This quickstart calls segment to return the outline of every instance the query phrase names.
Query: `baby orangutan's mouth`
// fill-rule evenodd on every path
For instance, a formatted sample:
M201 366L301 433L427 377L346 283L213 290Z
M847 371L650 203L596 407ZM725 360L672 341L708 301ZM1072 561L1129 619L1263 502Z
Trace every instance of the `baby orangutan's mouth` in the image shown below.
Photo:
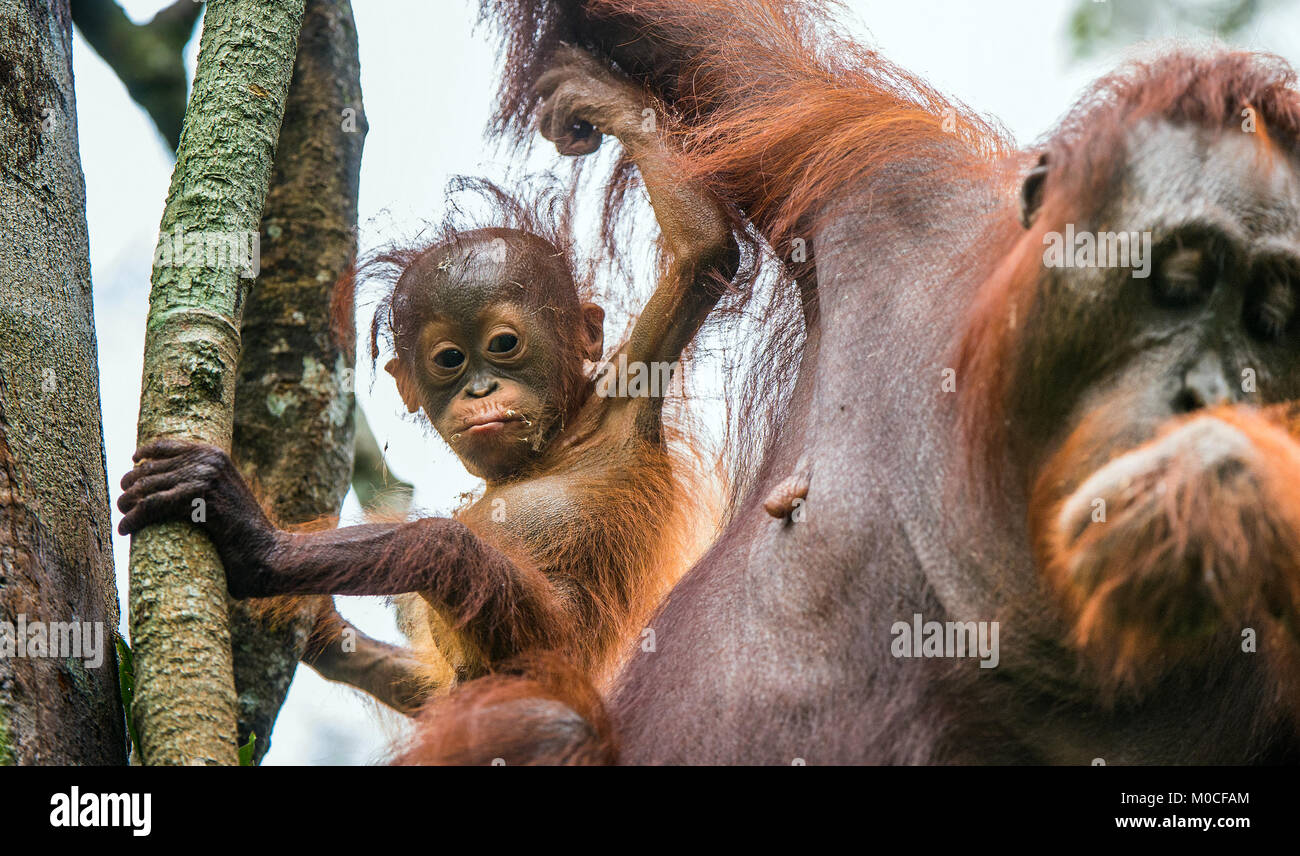
M522 413L512 409L499 408L472 415L466 418L459 434L465 434L471 436L486 436L498 433L504 430L509 423L520 423L526 425L532 424Z
M1242 629L1272 618L1294 627L1300 612L1300 448L1283 423L1251 408L1233 407L1203 413L1174 423L1149 443L1115 457L1088 475L1066 496L1054 501L1046 491L1072 468L1070 460L1055 460L1037 492L1042 510L1033 521L1040 567L1069 612L1073 625L1072 640L1113 681L1135 685L1178 660L1199 660L1222 647Z

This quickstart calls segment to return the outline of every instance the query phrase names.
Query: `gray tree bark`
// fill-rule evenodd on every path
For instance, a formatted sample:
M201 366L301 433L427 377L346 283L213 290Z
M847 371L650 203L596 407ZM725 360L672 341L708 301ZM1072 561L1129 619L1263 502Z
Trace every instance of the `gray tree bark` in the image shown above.
M162 10L146 25L133 24L114 0L72 0L73 20L87 40L114 70L133 99L149 113L174 152L178 141L185 104L186 79L182 51L202 6L193 0L180 0ZM387 514L404 514L409 508L413 487L388 472L381 452L359 408L354 408L356 434L352 484L363 507Z
M17 655L0 656L0 764L120 764L127 759L113 643L119 616L113 566L88 249L84 181L80 162L71 63L71 22L67 1L0 0L0 271L0 622L12 645L19 621L81 623L81 656ZM96 665L91 648L98 637L102 661Z
M310 217L329 206L327 194L342 192L339 209L328 211L355 227L356 174L365 125L359 96L355 107L333 116L328 111L359 91L359 69L350 6L321 6L312 24L314 2L308 4L272 183L262 224L263 272L244 315L240 378L236 391L234 456L247 476L263 482L263 496L285 526L338 511L326 486L344 451L333 444L344 440L333 425L306 443L297 469L270 438L275 431L316 431L314 417L327 413L337 417L337 403L312 379L321 377L317 365L329 365L337 349L324 344L327 291L312 280L310 289L286 290L308 282L306 269L316 262L311 247L329 245L319 259L326 274L339 271L331 249L337 241L337 225L310 230ZM202 6L190 0L179 0L142 26L133 23L113 0L72 0L73 22L122 80L133 99L148 111L173 150L177 146L185 104L186 81L182 50ZM302 654L318 609L330 608L330 603L278 604L271 612L238 605L232 611L232 639L241 746L256 733L254 758L259 763L270 747L270 732L296 669L293 652ZM364 508L403 516L409 509L413 487L388 473L381 451L355 403L350 418L356 423L351 481ZM314 324L320 348L303 353L317 361L310 370L280 372L285 353L272 351L300 337ZM276 245L285 219L312 233L296 253ZM313 304L299 321L283 307L299 298ZM351 147L337 150L327 130L345 130ZM309 29L316 33L312 54L304 58L301 41ZM293 133L294 115L312 123L310 133ZM295 388L304 377L308 379L307 402L299 411L303 390ZM309 164L328 173L322 181L306 171ZM256 323L262 312L279 313L266 324ZM354 164L350 176L339 173L337 165ZM286 196L282 212L276 214L277 196ZM355 239L346 249L349 259L355 252ZM304 92L297 82L300 76L309 88ZM280 335L287 322L291 336Z
M356 32L349 0L307 0L293 75L262 224L263 268L244 315L235 410L233 457L253 484L269 513L282 527L303 524L339 513L353 470L355 336L351 311L331 322L332 288L355 260L359 172L365 133ZM256 733L254 752L258 762L269 748L271 732L320 609L330 609L329 598L300 600L268 617L253 603L232 603L231 625L241 744Z
M141 444L164 437L188 438L230 449L240 325L251 279L243 279L239 264L215 248L219 240L257 234L291 77L304 0L210 0L206 7L197 71L182 131L155 262L147 328L138 439ZM192 523L171 523L147 528L131 538L130 616L136 668L133 713L145 764L236 764L236 708L224 574L212 545ZM194 256L196 243L209 254Z

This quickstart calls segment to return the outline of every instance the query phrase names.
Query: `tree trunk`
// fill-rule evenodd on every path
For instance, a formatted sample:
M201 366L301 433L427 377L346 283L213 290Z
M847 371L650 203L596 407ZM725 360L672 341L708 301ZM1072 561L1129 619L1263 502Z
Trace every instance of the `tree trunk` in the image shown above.
M127 759L113 643L119 616L113 568L85 210L85 189L79 154L71 59L71 25L67 1L0 0L0 263L0 764L120 764ZM64 636L57 652L47 645L41 655L30 638L16 639L21 624L30 632L39 621L45 631L66 630L76 621L80 639Z
M296 60L262 225L263 269L245 311L236 395L233 457L279 525L291 526L338 514L351 477L353 462L355 325L350 311L331 322L332 288L355 259L359 171L366 128L360 86L357 38L349 0L307 0ZM256 733L255 758L259 761L270 747L270 734L317 616L316 600L304 599L291 613L265 619L256 604L233 603L231 624L241 743Z
M138 440L142 444L161 437L188 438L230 449L240 324L251 271L237 251L239 242L257 235L291 76L304 0L210 0L206 7L198 65L161 226L147 324ZM191 523L171 523L145 529L132 538L130 608L136 683L133 712L145 764L236 764L236 712L224 574L212 544Z

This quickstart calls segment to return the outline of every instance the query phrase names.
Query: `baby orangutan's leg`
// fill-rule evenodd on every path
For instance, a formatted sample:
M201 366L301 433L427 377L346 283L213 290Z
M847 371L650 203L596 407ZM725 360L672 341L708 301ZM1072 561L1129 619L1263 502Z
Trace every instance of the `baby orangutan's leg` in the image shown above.
M370 638L340 616L333 608L320 616L302 660L324 678L360 689L396 711L413 716L435 687L429 686L422 664L408 649Z

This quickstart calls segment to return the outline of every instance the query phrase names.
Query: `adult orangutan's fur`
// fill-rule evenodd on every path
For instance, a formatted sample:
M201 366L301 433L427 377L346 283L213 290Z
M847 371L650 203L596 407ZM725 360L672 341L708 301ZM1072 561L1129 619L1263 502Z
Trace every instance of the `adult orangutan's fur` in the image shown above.
M1098 81L1043 143L1019 151L1000 129L881 57L834 34L822 3L755 0L496 0L483 6L506 33L499 131L524 131L534 106L529 87L559 42L575 43L646 86L667 108L683 174L704 183L788 261L796 237L809 246L810 264L796 267L809 326L788 408L725 532L652 618L659 645L629 660L603 707L578 677L553 674L476 684L445 708L407 756L408 761L791 763L1062 762L1266 762L1297 758L1300 462L1292 403L1300 398L1300 327L1295 317L1300 101L1292 70L1277 57L1219 50L1169 50ZM1148 230L1156 236L1155 276L1043 267L1044 236L1073 224L1083 230ZM1000 622L1001 665L982 671L974 660L891 656L891 627L913 619ZM807 484L804 522L773 521L763 500L795 478ZM1241 383L1240 368L1259 374L1257 388Z

